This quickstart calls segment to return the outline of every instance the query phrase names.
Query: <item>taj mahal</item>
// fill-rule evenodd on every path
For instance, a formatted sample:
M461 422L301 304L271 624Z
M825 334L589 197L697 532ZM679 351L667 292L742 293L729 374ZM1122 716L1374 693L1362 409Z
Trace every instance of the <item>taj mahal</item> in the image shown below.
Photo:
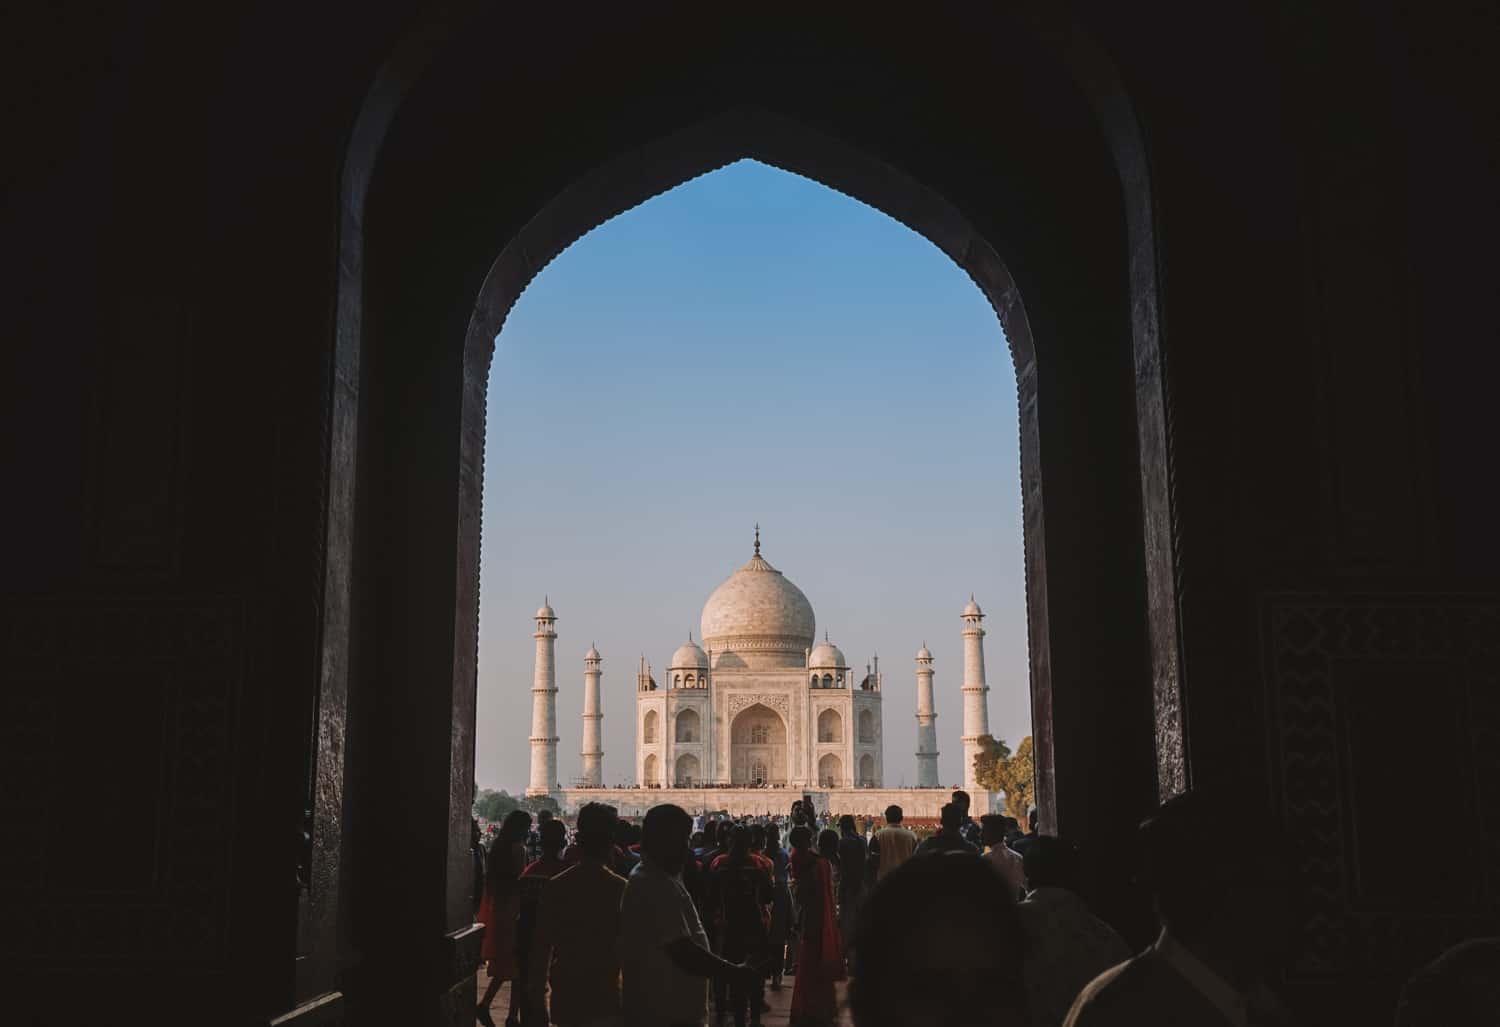
M844 653L825 636L818 640L814 610L804 592L764 558L757 525L752 558L715 589L702 609L698 641L689 633L660 675L642 656L637 665L632 715L635 728L634 787L604 788L602 768L602 656L592 644L584 656L580 778L565 787L557 771L556 672L557 615L548 601L536 613L529 796L551 795L568 811L596 798L617 806L623 815L639 815L652 805L671 801L686 808L755 813L784 809L793 796L767 794L776 788L813 796L819 807L836 812L874 812L896 802L911 816L935 816L949 793L939 782L933 656L924 642L915 657L918 734L915 788L887 788L883 743L883 677L877 656L861 675L850 668ZM981 736L989 733L981 609L972 597L961 613L963 648L963 778L977 814L987 811L991 797L975 782L973 764Z

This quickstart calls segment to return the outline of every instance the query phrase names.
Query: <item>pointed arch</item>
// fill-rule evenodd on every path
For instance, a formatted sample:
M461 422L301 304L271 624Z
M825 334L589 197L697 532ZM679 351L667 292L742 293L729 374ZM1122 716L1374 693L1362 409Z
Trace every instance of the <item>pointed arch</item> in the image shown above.
M827 753L818 762L818 783L821 788L835 788L843 785L843 772L842 763L838 756L832 753Z
M839 712L830 708L822 711L819 715L817 721L817 740L821 743L835 743L843 741L843 719Z

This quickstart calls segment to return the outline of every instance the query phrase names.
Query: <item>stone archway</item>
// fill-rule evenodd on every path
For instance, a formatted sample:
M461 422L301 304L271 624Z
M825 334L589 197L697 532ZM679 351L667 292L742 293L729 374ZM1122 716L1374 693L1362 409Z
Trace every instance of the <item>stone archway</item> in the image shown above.
M654 785L659 784L659 762L656 754L648 754L645 758L642 765L642 785Z
M778 713L762 703L757 703L736 714L730 726L730 782L737 785L787 784L789 779L789 764L788 735L785 722Z
M859 786L872 787L876 784L875 760L871 754L866 753L859 758L858 782Z
M841 787L843 783L843 773L842 762L836 754L827 753L818 761L818 785L823 788L832 788Z
M842 718L839 712L833 709L825 709L819 715L817 721L817 741L822 742L834 743L843 741L843 731Z
M803 175L878 208L930 240L968 273L1004 324L1017 375L1029 646L1038 800L1044 829L1092 835L1123 833L1155 796L1180 790L1188 776L1178 678L1178 576L1165 358L1150 164L1131 101L1103 49L1039 9L1017 17L986 14L966 37L994 51L954 67L1016 68L1007 97L961 122L932 124L918 147L902 109L868 101L910 86L851 43L853 84L825 95L823 64L715 84L675 91L673 106L622 88L617 118L584 120L563 147L536 131L549 117L515 121L483 141L452 126L484 122L519 93L494 71L508 64L450 53L486 36L444 16L414 35L382 70L350 135L341 198L335 343L325 391L327 557L317 766L310 771L307 794L344 796L343 731L376 738L363 752L399 744L383 696L414 713L439 700L450 707L434 746L449 746L449 781L473 781L479 542L486 391L495 339L513 303L540 269L590 229L661 192L743 157ZM314 836L320 876L338 880L340 813L329 801L317 805ZM448 804L448 867L460 865L469 844L457 786L410 802ZM353 576L355 512L369 553L409 551L411 557L388 574ZM1103 777L1089 760L1074 758L1061 774L1054 752L1090 753L1104 745L1118 764L1149 769ZM351 762L349 803L373 811L388 798ZM974 91L934 79L925 109L963 109ZM452 874L444 892L448 922L466 925L466 881ZM369 715L348 702L348 666L368 669ZM524 182L496 175L520 153L532 157ZM533 90L523 110L559 107L557 91ZM328 951L334 919L320 906L316 931ZM360 894L383 894L379 875L361 872ZM437 678L447 687L406 695L407 682ZM1005 46L1041 55L1035 60L995 60ZM437 65L474 74L422 81ZM1021 287L1045 341L1034 345ZM355 606L375 630L350 631ZM1100 608L1128 610L1128 617L1089 616ZM1140 731L1110 731L1122 719ZM1005 261L1025 272L1018 285Z
M691 787L702 782L700 761L697 755L690 753L686 753L678 757L675 767L673 783L674 787Z
M701 719L697 711L692 709L684 709L678 713L674 719L674 741L680 743L693 743L701 741Z

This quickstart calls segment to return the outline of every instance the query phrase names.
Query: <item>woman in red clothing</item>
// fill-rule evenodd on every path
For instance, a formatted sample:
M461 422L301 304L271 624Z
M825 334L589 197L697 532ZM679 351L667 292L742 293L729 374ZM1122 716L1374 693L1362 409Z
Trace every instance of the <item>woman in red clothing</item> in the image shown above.
M842 944L835 916L832 869L829 861L812 848L812 831L799 824L790 834L792 853L790 862L796 902L800 909L801 939L791 1010L791 1023L796 1027L827 1027L835 1022L838 1014L835 983L845 978Z
M540 857L525 867L518 882L519 908L517 923L516 964L517 975L512 986L512 1010L517 1006L516 994L530 979L530 958L540 899L546 883L570 866L562 857L568 839L564 825L559 819L551 819L542 824L539 831ZM530 1008L523 1003L522 1024L534 1023L535 1019Z
M486 961L489 984L476 1012L479 1021L489 1027L495 1027L489 1010L503 982L518 980L516 941L520 900L519 879L525 864L525 841L531 826L531 815L524 810L514 810L506 816L487 856L485 893L478 916L479 922L485 925L481 954ZM512 988L511 1003L506 1022L511 1027L519 1024L522 1005L517 999L517 993L524 990L524 985Z

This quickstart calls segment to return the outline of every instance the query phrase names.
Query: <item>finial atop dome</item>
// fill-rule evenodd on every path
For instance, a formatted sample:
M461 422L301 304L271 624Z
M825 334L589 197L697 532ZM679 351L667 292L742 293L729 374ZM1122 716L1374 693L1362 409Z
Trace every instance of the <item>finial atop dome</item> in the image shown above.
M760 531L758 522L756 522L754 530L754 555L760 555L761 546L760 539Z

